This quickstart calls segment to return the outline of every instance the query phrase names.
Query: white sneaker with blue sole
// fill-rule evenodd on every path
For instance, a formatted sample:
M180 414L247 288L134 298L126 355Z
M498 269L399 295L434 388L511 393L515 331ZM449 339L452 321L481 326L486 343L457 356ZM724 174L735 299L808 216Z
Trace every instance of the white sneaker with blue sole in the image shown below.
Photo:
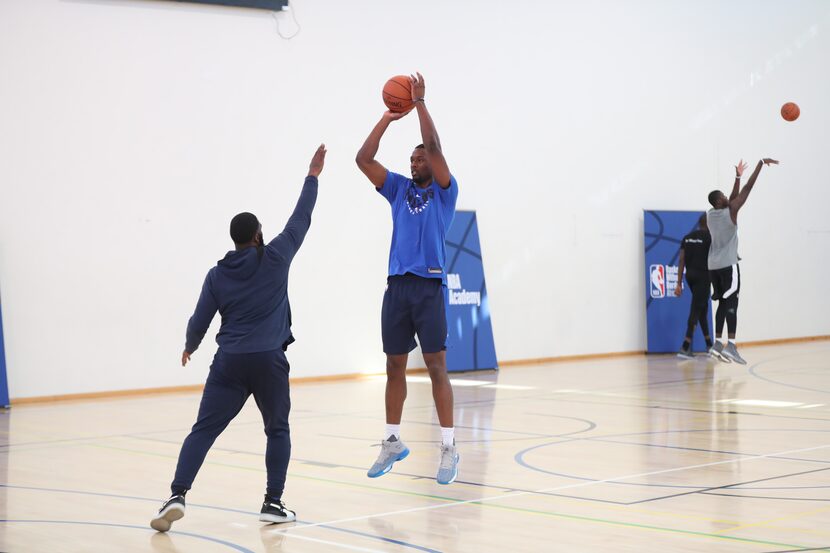
M439 468L436 479L439 484L446 485L453 483L456 480L458 472L458 465L460 458L454 443L451 445L442 445L440 457Z
M409 455L410 451L405 444L394 436L390 436L389 440L383 440L381 444L381 451L376 461L367 473L367 477L374 478L380 477L390 471L395 462L405 459Z

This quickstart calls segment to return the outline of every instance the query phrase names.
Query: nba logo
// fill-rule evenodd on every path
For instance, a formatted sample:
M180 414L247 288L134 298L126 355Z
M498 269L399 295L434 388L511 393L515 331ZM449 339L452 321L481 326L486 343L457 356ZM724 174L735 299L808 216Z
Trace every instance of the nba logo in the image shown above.
M652 298L661 298L665 297L665 269L663 265L650 265L650 294Z

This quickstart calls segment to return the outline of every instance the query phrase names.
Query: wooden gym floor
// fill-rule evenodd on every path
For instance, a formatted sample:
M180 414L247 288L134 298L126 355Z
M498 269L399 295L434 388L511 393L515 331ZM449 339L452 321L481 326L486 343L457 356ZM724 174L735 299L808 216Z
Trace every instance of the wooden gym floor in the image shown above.
M194 420L200 395L189 393L14 406L0 418L0 552L300 552L395 551L399 552L682 551L755 552L830 551L830 341L743 349L749 366L698 361L680 362L671 356L638 356L508 367L499 372L455 376L456 424L461 461L458 481L449 487L436 484L438 426L425 374L412 375L401 435L413 453L381 479L366 478L384 422L382 377L293 386L292 450L285 501L299 514L297 524L265 526L257 520L265 479L261 420L252 400L216 443L188 496L187 515L167 534L155 534L147 523L167 494L180 445Z

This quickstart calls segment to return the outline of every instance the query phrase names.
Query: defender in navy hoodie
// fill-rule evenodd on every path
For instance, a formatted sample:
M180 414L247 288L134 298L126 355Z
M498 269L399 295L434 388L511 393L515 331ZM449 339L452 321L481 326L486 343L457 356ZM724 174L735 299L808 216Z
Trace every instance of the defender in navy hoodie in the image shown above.
M170 497L151 521L151 527L162 532L168 531L173 522L184 516L185 496L214 441L241 409L249 395L253 395L263 418L267 440L266 458L267 486L260 518L263 522L289 522L296 519L295 513L285 507L281 499L290 455L288 362L284 352L294 339L291 333L291 316L287 287L290 264L302 243L311 223L311 215L317 198L318 178L324 166L326 150L322 144L314 154L298 203L284 230L266 246L258 219L252 213L240 213L232 219L230 231L235 247L208 272L194 313L187 325L185 350L182 355L183 367L200 344L216 312L221 314L221 326L216 339L218 346L204 389L197 420L181 449Z

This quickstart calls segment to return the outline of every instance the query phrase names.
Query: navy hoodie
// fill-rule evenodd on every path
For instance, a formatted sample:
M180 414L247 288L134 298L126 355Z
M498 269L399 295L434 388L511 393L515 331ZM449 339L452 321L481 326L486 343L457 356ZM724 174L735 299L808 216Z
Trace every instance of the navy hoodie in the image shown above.
M318 182L316 177L310 176L306 179L296 207L283 231L264 247L251 247L236 251L231 251L207 273L195 311L187 325L185 351L192 353L198 348L216 312L221 314L221 325L216 340L220 348L226 353L249 353L285 349L294 341L291 331L291 315L287 289L290 264L302 243L311 223L311 215L317 198Z

